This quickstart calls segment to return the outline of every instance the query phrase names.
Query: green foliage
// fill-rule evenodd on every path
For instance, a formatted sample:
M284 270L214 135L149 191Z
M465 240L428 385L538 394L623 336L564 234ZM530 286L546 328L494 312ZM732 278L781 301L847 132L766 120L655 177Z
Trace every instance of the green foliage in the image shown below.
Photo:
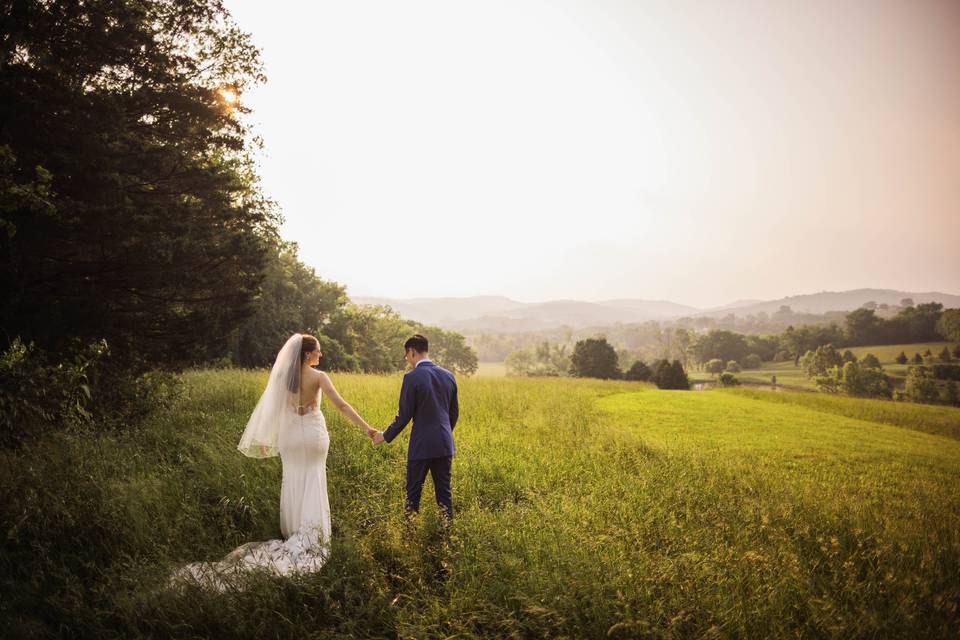
M940 394L937 382L930 368L923 366L911 366L907 376L904 387L904 398L910 401L921 403L937 403L940 399Z
M871 366L865 359L860 362L846 362L840 371L837 385L839 392L855 397L872 398L890 398L893 393L888 379L879 366Z
M960 381L960 365L956 364L935 364L930 368L934 377L939 380L951 380Z
M905 353L904 351L901 351L899 355L897 356L896 361L898 364L903 365L907 364L908 360L908 358Z
M761 367L762 363L761 356L755 353L751 353L744 358L743 363L744 368L749 369L756 369Z
M945 400L946 404L953 406L960 406L960 389L956 380L950 380L946 386Z
M918 353L917 354L916 352L911 361L915 364L923 364L924 361L922 356Z
M867 353L862 359L861 363L864 367L878 369L882 369L881 363L877 357L871 353ZM856 358L854 356L853 362L856 362ZM845 362L849 362L848 361L845 357Z
M801 359L800 364L806 376L811 379L821 376L827 375L831 368L835 367L839 367L844 364L841 357L831 343L817 348L815 351L808 351Z
M651 379L659 389L676 390L689 390L690 386L689 379L679 360L675 359L670 363L664 360L657 364L654 370L654 374Z
M946 340L954 342L960 342L960 309L946 309L940 316L937 321L935 330L937 334L941 336Z
M733 373L741 373L741 368L738 362L734 360L727 362L724 370Z
M281 243L266 264L260 294L253 303L253 312L233 334L228 354L229 361L244 367L266 367L272 364L279 348L290 335L297 332L312 334L320 338L324 328L348 301L343 286L320 279L313 269L303 264L298 257L297 243ZM334 344L335 338L327 338L323 366L335 369L349 369L356 363L344 358L343 344Z
M653 373L649 366L645 364L642 360L636 360L625 374L624 379L632 381L641 381L646 382L650 380Z
M738 378L733 373L728 370L722 373L719 377L719 382L722 387L728 387L739 386L740 382Z
M725 366L724 362L720 358L715 358L706 362L704 367L707 372L714 376L721 373L724 370Z
M506 357L505 363L508 375L521 376L550 377L569 376L571 364L566 345L557 345L546 341L533 348L515 350Z
M432 327L417 323L411 323L413 329L410 333L419 333L428 339L431 360L437 364L455 373L469 375L476 373L478 368L478 358L476 352L467 344L463 335L456 332L444 330L438 327Z
M616 379L621 377L621 373L616 352L606 339L602 338L590 338L576 342L571 358L571 374L576 377L585 377L605 379Z
M701 335L692 346L692 353L698 362L705 363L713 359L719 359L725 362L732 360L739 361L749 353L749 347L746 338L740 334L724 330L712 330L706 334Z
M244 107L229 108L218 93L226 85L239 93L263 79L258 51L216 0L182 3L169 0L146 0L142 2L15 2L2 12L3 62L0 66L0 239L4 258L0 279L0 326L5 327L3 349L16 337L61 357L68 350L106 338L114 360L132 374L159 366L181 367L223 355L223 338L249 313L280 220L274 205L261 195L250 154L253 138L243 119Z
M851 362L856 362L857 358L851 350L847 349L842 355L842 360L844 363Z
M950 362L952 358L951 357L950 351L948 347L944 346L941 352L939 353L938 358L941 362Z

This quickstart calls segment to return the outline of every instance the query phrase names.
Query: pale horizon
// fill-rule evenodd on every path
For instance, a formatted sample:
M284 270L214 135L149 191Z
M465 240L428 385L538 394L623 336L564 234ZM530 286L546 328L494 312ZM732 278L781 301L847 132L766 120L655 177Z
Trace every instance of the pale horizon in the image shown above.
M676 2L439 2L273 3L227 0L226 6L261 49L269 82L241 97L266 145L259 167L264 190L284 211L283 237L299 243L301 259L354 296L399 298L501 295L524 301L638 298L709 308L744 299L766 300L815 292L869 288L959 293L960 278L960 3L932 0L914 3L850 1L819 6L795 1L738 3L735 8ZM423 242L408 237L419 225Z

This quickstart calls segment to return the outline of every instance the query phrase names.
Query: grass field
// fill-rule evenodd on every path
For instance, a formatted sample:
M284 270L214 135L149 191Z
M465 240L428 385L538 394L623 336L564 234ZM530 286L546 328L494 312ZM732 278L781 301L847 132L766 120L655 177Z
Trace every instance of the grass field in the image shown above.
M956 637L960 630L960 410L748 389L689 392L658 391L647 385L567 379L468 378L460 381L461 413L454 466L455 526L449 539L439 533L434 512L425 509L422 521L405 527L401 513L406 436L377 449L325 405L331 436L328 476L334 521L333 557L320 573L291 580L259 578L242 593L173 592L161 588L171 567L192 560L215 559L245 541L278 537L279 461L245 459L233 448L266 378L264 373L204 370L184 376L185 395L176 407L136 430L114 434L58 433L31 444L23 451L0 453L0 511L5 530L0 578L1 637L492 637L835 637L839 638ZM338 388L371 423L385 425L393 415L400 378L336 374Z

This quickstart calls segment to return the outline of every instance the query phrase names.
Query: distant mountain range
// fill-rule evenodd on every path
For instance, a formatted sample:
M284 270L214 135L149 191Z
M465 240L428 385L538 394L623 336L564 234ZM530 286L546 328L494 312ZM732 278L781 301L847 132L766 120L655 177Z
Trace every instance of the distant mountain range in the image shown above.
M830 311L850 311L870 302L895 306L908 297L916 304L935 301L949 308L960 308L960 296L936 292L911 292L880 289L858 289L847 291L796 295L769 301L741 300L711 309L700 309L667 301L651 301L635 299L620 299L591 302L561 300L538 303L524 303L502 296L486 296L397 299L358 296L351 299L358 304L388 305L405 318L470 334L482 332L513 332L541 330L565 325L576 328L655 320L670 320L686 316L697 317L704 316L721 317L731 313L741 317L762 312L770 314L788 305L793 311L820 314Z

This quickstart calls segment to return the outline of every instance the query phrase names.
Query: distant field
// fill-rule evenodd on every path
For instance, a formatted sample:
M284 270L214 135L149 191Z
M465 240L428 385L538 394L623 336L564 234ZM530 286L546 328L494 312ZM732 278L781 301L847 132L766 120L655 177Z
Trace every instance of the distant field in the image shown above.
M483 377L502 377L506 376L506 367L504 362L480 362L476 376L477 375Z

